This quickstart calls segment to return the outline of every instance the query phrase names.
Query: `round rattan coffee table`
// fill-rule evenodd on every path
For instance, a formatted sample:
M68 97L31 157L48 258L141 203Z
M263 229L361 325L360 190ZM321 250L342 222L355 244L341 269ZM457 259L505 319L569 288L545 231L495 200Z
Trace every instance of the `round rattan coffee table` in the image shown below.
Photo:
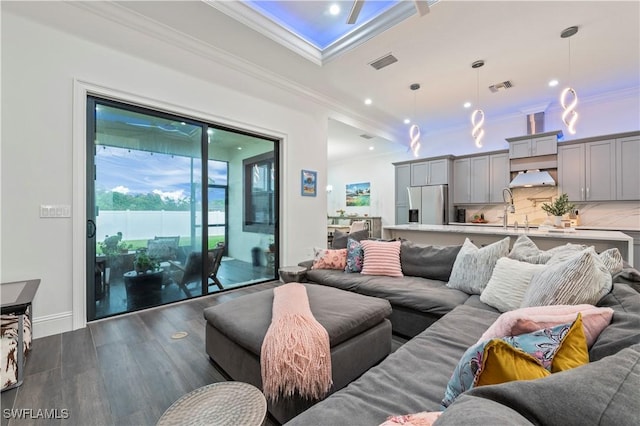
M267 409L266 399L260 390L247 383L232 381L209 384L195 390L183 396L173 403L164 413L158 421L157 426L190 425L245 425L249 426L254 425L258 426L262 424L265 418Z

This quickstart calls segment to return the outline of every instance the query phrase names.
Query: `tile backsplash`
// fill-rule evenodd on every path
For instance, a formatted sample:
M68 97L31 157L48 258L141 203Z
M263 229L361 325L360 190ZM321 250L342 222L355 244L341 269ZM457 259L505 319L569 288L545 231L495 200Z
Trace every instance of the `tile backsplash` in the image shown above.
M604 228L640 230L640 201L608 201L606 202L595 202L575 203L580 219L580 226L606 227ZM557 187L536 187L532 188L516 188L512 189L514 197L515 213L509 215L509 225L513 225L515 220L522 227L527 216L531 225L539 225L547 219L547 214L542 210L541 205L556 198L558 193ZM502 223L502 217L504 209L503 203L496 205L468 205L459 207L466 208L467 221L471 221L476 214L484 214L485 219L492 223Z

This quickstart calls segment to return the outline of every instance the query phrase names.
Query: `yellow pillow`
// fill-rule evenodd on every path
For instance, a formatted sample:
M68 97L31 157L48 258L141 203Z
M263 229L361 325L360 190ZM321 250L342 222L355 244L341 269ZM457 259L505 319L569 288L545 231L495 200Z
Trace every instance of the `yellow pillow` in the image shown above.
M498 339L493 339L485 346L484 355L484 362L482 371L476 382L476 386L496 384L518 380L529 380L546 377L551 374L532 356L520 350L516 349L506 342Z
M582 322L582 317L580 313L573 323L561 324L529 333L481 341L470 347L463 355L450 379L441 406L446 409L462 393L477 386L496 384L517 380L531 380L545 377L555 372L573 368L588 363L587 345Z
M589 358L588 349L583 327L581 314L579 313L567 334L560 344L560 346L555 355L552 362L551 372L554 373L561 371L567 370L589 363Z
M528 380L540 378L550 375L549 371L543 367L539 360L525 352L515 348L503 340L493 339L485 347L483 356L484 360L482 371L476 381L476 386L502 383L517 380ZM579 312L577 318L573 323L560 343L551 363L551 373L571 369L588 363L589 361L586 339L584 334L581 315Z

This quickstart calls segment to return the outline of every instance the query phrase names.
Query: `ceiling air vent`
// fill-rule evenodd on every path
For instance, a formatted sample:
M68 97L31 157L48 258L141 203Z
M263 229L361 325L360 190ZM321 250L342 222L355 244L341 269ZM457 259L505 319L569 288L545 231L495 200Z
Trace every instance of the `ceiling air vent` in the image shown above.
M398 61L396 57L395 57L390 53L384 56L369 63L372 67L378 70Z
M367 134L363 134L359 136L365 139L369 140L373 138L373 136Z
M493 85L489 86L489 90L493 93L500 92L498 91L503 91L512 87L513 87L513 85L512 81L505 81L503 82L497 83Z

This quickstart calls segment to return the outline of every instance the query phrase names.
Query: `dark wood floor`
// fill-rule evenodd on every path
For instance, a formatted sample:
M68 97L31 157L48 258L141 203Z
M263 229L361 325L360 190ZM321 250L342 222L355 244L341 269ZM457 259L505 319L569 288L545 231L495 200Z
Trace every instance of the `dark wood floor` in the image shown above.
M2 425L128 425L154 425L166 409L181 396L206 384L225 380L224 376L210 361L205 351L203 309L237 297L277 286L280 282L274 281L147 310L94 322L83 329L34 340L25 368L25 379L22 386L2 393ZM68 410L69 419L7 419L4 409L33 409L34 416L38 409ZM171 339L172 335L179 331L189 332L188 336L182 339ZM393 351L406 341L394 337ZM267 426L278 425L271 419L267 419Z

